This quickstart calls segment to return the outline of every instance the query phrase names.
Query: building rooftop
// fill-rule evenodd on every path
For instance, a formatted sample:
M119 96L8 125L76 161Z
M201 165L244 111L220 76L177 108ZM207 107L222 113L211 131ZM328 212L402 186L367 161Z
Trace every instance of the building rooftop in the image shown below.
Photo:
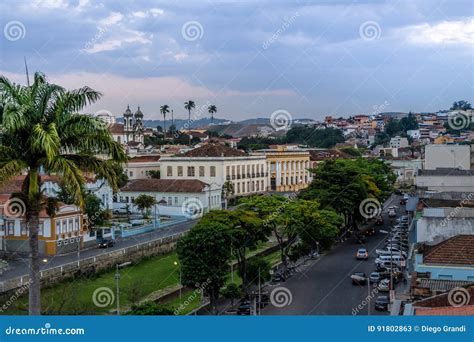
M452 289L443 293L413 302L414 314L419 315L470 315L474 314L474 284L453 288ZM460 298L463 300L463 305L456 306L452 305L458 303L454 302Z
M310 160L313 161L320 161L335 158L354 158L353 156L349 155L349 154L337 149L329 149L325 150L309 150L310 156Z
M114 123L109 126L109 132L113 134L120 134L124 133L124 124L120 123Z
M143 155L141 156L137 156L132 158L128 160L128 163L135 163L152 162L157 162L160 160L161 156L159 155Z
M246 156L246 153L240 150L235 149L225 145L217 143L210 143L186 152L177 156L192 157L233 157Z
M436 245L422 248L423 256L423 264L449 265L462 265L474 267L474 235L457 235L442 242Z
M198 193L203 191L208 184L205 183L196 179L182 179L178 180L172 179L139 179L135 180L131 180L123 187L121 189L122 192L166 192L175 193L179 192Z

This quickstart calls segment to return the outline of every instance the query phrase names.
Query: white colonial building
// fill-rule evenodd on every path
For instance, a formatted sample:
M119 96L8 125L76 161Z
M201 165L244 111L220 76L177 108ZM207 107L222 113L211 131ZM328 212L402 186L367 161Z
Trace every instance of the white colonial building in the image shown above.
M221 209L221 188L215 185L210 185L195 179L178 180L166 179L139 179L130 181L115 195L114 204L114 212L119 213L125 212L128 210L132 213L140 213L139 209L135 206L134 201L140 195L145 194L154 197L157 203L156 209L159 215L182 216L186 216L189 210L205 213L211 210Z
M268 175L266 155L249 155L242 151L217 143L210 143L186 152L179 155L167 157L161 157L160 161L161 165L161 179L168 179L182 180L187 179L197 179L207 184L216 185L221 188L226 181L232 182L235 196L241 196L253 194L266 191L267 187Z
M150 178L150 171L160 171L160 155L140 155L130 158L124 168L124 171L127 175L130 180L137 179L146 179Z

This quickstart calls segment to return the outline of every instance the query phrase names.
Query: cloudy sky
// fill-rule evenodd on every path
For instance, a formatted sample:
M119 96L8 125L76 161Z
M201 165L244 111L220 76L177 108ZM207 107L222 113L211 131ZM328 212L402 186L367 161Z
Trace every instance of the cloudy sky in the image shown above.
M119 116L128 103L133 109L140 104L146 118L158 118L160 104L171 104L177 117L187 117L182 103L191 98L198 104L214 103L218 108L217 117L235 120L256 117L269 117L274 110L285 109L295 118L303 117L319 119L327 115L343 116L381 111L433 111L447 108L454 100L465 99L473 103L474 7L472 0L326 1L213 1L172 1L16 0L3 0L0 4L0 17L3 34L0 38L0 73L25 84L23 56L27 58L30 71L43 71L51 81L73 89L86 84L102 92L105 96L88 111L107 110Z

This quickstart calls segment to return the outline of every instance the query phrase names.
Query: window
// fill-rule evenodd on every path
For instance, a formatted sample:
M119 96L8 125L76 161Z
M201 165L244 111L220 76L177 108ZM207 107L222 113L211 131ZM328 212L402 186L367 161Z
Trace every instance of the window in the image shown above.
M27 227L26 222L22 222L20 223L21 229L21 233L19 234L23 235L27 235Z
M14 222L7 222L7 235L14 235Z
M168 197L167 204L168 206L172 206L173 204L173 202L172 199L173 201L172 197Z
M129 174L130 177L133 177L133 171L130 171Z
M200 177L204 177L205 175L205 167L203 166L199 166L199 175Z
M172 166L167 166L167 176L172 176L173 174L172 170Z
M39 229L38 233L40 236L44 236L44 224L45 223L41 222L39 224Z
M192 166L188 166L187 171L187 176L190 177L194 177L195 175L195 168Z
M57 230L56 234L60 234L62 233L62 229L61 222L62 221L58 220L56 222L56 230Z
M177 172L178 174L178 176L183 176L183 168L182 166L178 166Z
M240 183L237 183L237 193L240 193Z
M216 177L216 168L215 166L211 166L210 169L210 176L212 177Z
M72 231L70 232L74 231L74 225L72 217L70 220L69 218L69 231Z
M178 197L174 197L174 205L177 206L178 204Z
M80 230L79 223L79 219L77 216L75 219L75 230L78 231Z

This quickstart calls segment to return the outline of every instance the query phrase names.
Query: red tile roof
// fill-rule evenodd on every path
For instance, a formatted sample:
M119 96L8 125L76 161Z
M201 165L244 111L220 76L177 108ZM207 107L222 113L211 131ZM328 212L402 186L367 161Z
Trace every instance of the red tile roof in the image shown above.
M159 161L161 156L159 155L145 155L143 156L137 156L130 159L129 159L128 163L133 163L150 162L157 162Z
M121 192L172 192L170 193L179 192L198 193L203 191L207 184L199 180L195 179L182 179L178 180L172 179L138 179L129 181L125 186L121 188Z
M124 133L124 125L120 123L114 123L109 126L109 132L113 134L120 134Z
M0 194L7 194L9 195L13 193L20 192L24 181L26 176L22 175L18 176L16 176L0 185ZM41 178L42 182L50 182L59 183L60 181L60 176L42 175Z
M222 144L216 143L210 143L194 149L187 152L181 155L187 157L228 157L245 156L246 153L240 150L235 149Z
M474 235L457 235L438 244L431 247L426 248L423 253L423 264L449 265L468 265L472 267L474 264Z

